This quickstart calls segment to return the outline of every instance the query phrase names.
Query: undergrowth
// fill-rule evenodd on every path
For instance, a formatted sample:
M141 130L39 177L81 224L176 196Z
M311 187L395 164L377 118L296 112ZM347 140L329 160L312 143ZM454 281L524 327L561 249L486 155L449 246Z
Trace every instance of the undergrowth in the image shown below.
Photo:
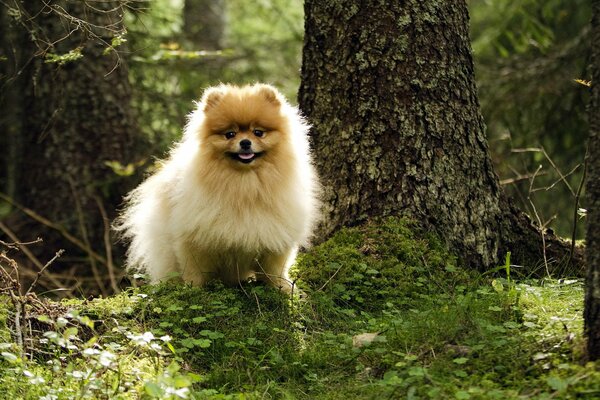
M580 281L513 282L506 274L491 276L461 268L439 240L417 230L407 221L389 219L342 231L299 258L293 277L303 294L293 297L251 282L239 288L226 288L217 283L201 289L174 283L139 288L105 299L65 301L55 306L69 311L36 315L35 344L24 353L11 339L13 313L7 301L0 302L0 390L6 398L47 399L178 399L252 399L256 398L341 399L429 398L436 399L503 399L598 398L600 394L600 371L593 363L581 364L583 287Z

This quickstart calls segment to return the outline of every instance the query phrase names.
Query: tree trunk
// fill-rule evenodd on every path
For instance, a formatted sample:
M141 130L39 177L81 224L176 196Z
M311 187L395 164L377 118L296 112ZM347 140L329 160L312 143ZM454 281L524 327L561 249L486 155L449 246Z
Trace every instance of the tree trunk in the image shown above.
M592 58L591 62L592 76L592 86L589 110L590 132L588 144L588 177L586 191L587 195L588 207L586 241L586 258L588 271L587 275L584 320L585 324L585 332L588 340L587 351L590 360L600 360L600 354L600 1L596 0L593 3L592 30Z
M401 2L328 1L306 0L305 5L305 37L301 86L299 96L300 106L313 125L312 142L317 166L325 188L325 220L320 227L319 235L322 239L341 226L355 224L374 216L404 215L422 222L423 227L436 230L465 262L474 267L488 268L498 262L499 256L509 250L517 255L516 262L524 263L542 259L541 236L528 220L508 204L500 187L490 159L476 92L468 26L468 10L464 1L446 2L409 0ZM536 246L523 248L523 241L533 242ZM513 237L516 229L528 237Z
M0 138L0 161L2 166L0 170L0 190L13 198L16 194L16 189L20 176L19 164L23 141L21 133L23 117L23 95L26 85L25 79L18 79L20 72L20 67L25 64L24 55L29 51L33 52L30 42L17 33L11 26L12 19L9 15L9 8L0 5L0 61L0 91ZM9 204L0 201L0 217L8 208Z
M185 0L183 15L184 19L183 32L186 39L196 47L198 47L202 50L218 50L222 48L225 23L225 5L223 0Z
M37 54L30 54L21 67L20 82L27 82L23 93L24 111L20 134L23 139L20 169L21 174L15 200L55 223L59 224L99 254L104 254L104 237L106 226L101 207L111 216L128 186L106 165L106 161L117 161L123 164L131 163L136 127L130 103L130 88L127 69L123 58L111 44L118 44L114 40L124 33L122 1L115 0L90 3L75 1L62 1L49 4L34 2L23 5L18 11L24 16L12 27L37 50ZM40 224L23 226L12 220L21 240L30 240L35 233L46 241L40 256L45 260L59 248L68 248L67 258L85 256L54 230L43 229ZM85 265L76 276L87 274L90 266Z

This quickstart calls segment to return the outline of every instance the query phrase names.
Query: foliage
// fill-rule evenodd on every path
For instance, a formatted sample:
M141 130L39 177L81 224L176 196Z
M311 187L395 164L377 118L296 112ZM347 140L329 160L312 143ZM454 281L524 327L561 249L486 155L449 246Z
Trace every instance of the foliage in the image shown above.
M302 3L296 0L272 0L256 2L246 1L226 1L226 17L225 48L218 51L208 51L194 47L183 40L183 23L182 18L183 0L158 0L148 4L147 8L135 9L127 15L129 42L132 53L130 74L136 89L135 103L143 122L142 129L159 150L165 151L169 144L181 134L186 114L192 111L193 101L198 99L204 88L221 82L242 83L261 81L276 84L290 100L294 101L299 83L299 74L302 39Z
M522 208L535 219L537 213L542 226L547 223L561 235L570 237L576 215L575 195L582 176L587 130L586 108L588 90L573 80L589 78L586 71L589 58L589 25L590 3L583 0L566 1L562 0L525 0L514 2L487 0L470 2L472 37L482 111L487 125L490 148L500 177ZM583 230L579 223L578 238L582 238Z
M600 373L594 364L580 365L582 286L580 281L518 282L496 274L481 275L464 271L436 238L414 231L409 222L391 219L341 231L329 241L305 254L296 267L297 283L304 293L294 298L252 282L237 288L225 288L218 283L202 289L174 283L143 287L105 299L64 301L58 305L69 310L61 315L38 315L36 348L23 359L9 336L13 313L4 300L0 309L0 376L0 389L8 397L20 398L217 399L266 398L459 398L591 398L600 394ZM53 310L56 303L47 303L47 310Z

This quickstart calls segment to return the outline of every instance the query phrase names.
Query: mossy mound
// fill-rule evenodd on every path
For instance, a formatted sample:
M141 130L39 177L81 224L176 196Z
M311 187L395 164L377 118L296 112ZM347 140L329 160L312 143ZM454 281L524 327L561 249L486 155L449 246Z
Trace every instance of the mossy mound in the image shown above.
M441 241L432 235L421 233L414 223L393 217L382 220L372 221L360 227L342 229L329 240L300 257L295 274L304 290L311 293L321 292L332 299L338 306L353 307L372 311L381 309L390 302L396 305L407 305L424 294L453 291L457 285L463 285L476 279L476 274L458 267L456 257L450 254Z
M288 379L295 374L290 367L298 352L294 315L289 297L284 293L258 285L248 284L238 288L226 288L216 282L203 289L186 285L168 283L157 286L147 286L141 290L149 296L138 310L138 318L157 335L170 335L177 356L195 369L206 372L204 379L212 385L225 385L229 382L239 380L239 371L247 371L247 376L258 382L265 383L270 380L280 381Z

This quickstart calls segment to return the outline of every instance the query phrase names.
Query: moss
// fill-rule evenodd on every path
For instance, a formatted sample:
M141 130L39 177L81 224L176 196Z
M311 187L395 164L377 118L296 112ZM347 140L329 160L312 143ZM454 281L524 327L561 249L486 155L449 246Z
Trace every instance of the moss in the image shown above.
M400 304L409 304L424 293L443 292L451 292L456 285L473 280L475 275L457 267L456 257L450 255L444 245L434 237L427 234L419 234L415 224L403 219L388 218L380 221L374 221L359 227L342 229L329 240L301 257L297 265L296 274L300 281L300 285L309 293L324 292L339 306L359 307L365 310L381 310L386 303Z
M206 399L267 398L329 399L422 398L593 398L600 393L600 373L594 364L580 365L582 285L579 281L514 282L497 276L491 277L462 269L438 239L415 229L410 221L390 218L343 230L301 257L294 271L304 296L295 298L252 282L232 289L216 283L204 288L172 283L137 288L106 299L64 301L57 309L70 310L59 325L56 315L45 325L49 334L39 334L50 342L36 349L45 353L28 361L0 356L0 389L6 397L29 399L51 394L62 398L110 398L121 399L185 397ZM6 325L11 306L0 306L0 316ZM14 351L14 343L1 343L5 352ZM93 319L92 334L82 328ZM370 338L358 345L360 336Z
M0 342L6 342L10 340L10 332L8 328L7 323L9 308L10 301L8 297L4 295L0 295Z
M206 288L167 283L158 286L146 287L142 291L150 296L138 308L140 322L157 335L172 335L177 356L184 358L194 368L205 373L207 382L218 387L227 385L233 380L239 380L239 371L245 371L258 382L265 382L269 380L284 381L295 374L292 367L300 344L297 339L293 308L287 295L262 286L248 285L242 288L226 288L217 282Z

